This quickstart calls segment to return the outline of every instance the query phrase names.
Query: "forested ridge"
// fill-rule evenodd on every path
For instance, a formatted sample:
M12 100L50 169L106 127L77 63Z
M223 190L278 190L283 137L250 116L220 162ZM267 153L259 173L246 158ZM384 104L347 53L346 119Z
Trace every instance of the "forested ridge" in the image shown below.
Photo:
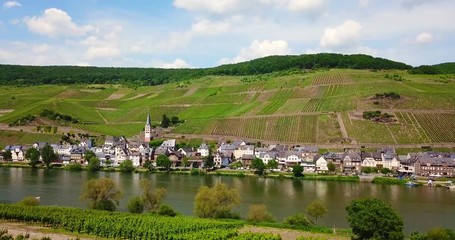
M265 74L279 71L330 68L371 69L394 69L409 70L413 68L406 64L381 58L376 58L366 55L347 55L327 53L322 53L318 54L309 54L294 56L271 56L240 63L223 65L217 67L201 69L176 69L142 68L104 67L53 66L31 66L9 65L0 65L0 85L30 85L53 84L100 84L113 83L143 85L154 85L172 82L182 81L209 75L228 75L237 76L244 75Z

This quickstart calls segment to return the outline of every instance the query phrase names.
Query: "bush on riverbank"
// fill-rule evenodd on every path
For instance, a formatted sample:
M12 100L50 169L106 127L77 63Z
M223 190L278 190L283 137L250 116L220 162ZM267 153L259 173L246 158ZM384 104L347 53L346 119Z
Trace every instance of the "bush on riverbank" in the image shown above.
M399 185L405 185L407 181L406 180L402 180L395 178L379 177L375 177L372 182L375 184L382 184Z

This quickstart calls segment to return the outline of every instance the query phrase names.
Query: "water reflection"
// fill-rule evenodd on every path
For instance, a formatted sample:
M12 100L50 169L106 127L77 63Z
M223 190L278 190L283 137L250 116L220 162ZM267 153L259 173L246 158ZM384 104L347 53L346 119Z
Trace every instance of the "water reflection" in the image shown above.
M46 205L53 205L85 207L86 203L79 201L82 187L87 180L102 177L109 177L119 186L124 193L124 197L120 202L120 210L125 210L128 200L132 197L141 194L140 179L149 179L154 188L165 187L168 193L166 200L174 209L183 214L193 214L194 198L199 188L204 185L213 186L218 183L222 182L237 189L241 197L241 205L236 209L243 217L251 204L265 204L277 220L304 210L305 206L316 199L322 202L328 208L328 214L318 222L327 226L346 227L345 208L353 199L369 197L379 198L391 204L403 216L407 233L413 230L425 231L434 226L442 226L455 229L455 192L442 188L418 187L410 188L403 186L377 185L366 183L351 183L262 178L249 177L203 176L179 175L162 173L156 174L145 174L109 172L73 172L54 169L49 170L31 169L0 168L0 202L16 202L26 196L41 196L42 203Z

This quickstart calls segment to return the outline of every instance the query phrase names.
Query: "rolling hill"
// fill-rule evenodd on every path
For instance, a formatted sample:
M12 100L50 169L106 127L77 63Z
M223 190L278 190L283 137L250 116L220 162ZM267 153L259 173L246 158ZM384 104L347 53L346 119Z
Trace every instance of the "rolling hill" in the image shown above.
M51 109L59 113L77 118L79 123L62 123L58 131L84 131L99 135L120 135L133 136L142 131L147 112L151 112L153 124L158 124L163 114L178 116L184 123L172 129L174 136L190 138L218 138L231 139L242 138L265 142L280 142L290 144L310 144L342 146L398 145L409 147L427 145L454 147L455 138L455 75L432 75L410 74L406 65L400 70L353 69L287 70L262 74L236 75L217 74L196 76L186 80L159 85L131 88L116 84L43 85L37 86L2 86L0 90L0 120L2 129L0 136L0 144L28 143L36 141L55 141L59 135L36 133L36 126L20 126L10 130L6 125L28 114L38 115L43 109ZM362 114L366 111L379 111L393 115L391 123L381 123L363 119ZM394 92L400 95L399 99L376 98L376 94ZM259 60L269 61L272 57Z

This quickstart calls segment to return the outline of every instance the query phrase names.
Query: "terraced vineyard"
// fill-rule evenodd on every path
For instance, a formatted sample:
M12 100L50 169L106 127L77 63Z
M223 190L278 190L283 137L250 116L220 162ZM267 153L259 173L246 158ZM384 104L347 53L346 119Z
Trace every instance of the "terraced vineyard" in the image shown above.
M77 118L79 124L48 123L58 125L67 125L64 129L70 128L71 132L86 131L98 135L124 135L128 137L135 135L142 131L147 112L150 111L153 125L158 125L163 115L176 116L186 121L172 131L177 134L188 134L204 136L209 135L223 136L231 138L245 138L279 142L306 143L341 143L341 126L345 125L347 137L359 143L416 144L442 144L455 142L455 95L455 76L447 75L435 76L413 75L398 70L380 71L338 69L336 70L313 71L281 75L237 76L206 76L185 82L146 87L130 88L118 85L41 86L31 87L5 87L0 90L0 129L16 136L0 135L0 145L12 144L21 141L44 140L55 141L62 132L57 133L56 137L33 135L34 126L9 128L8 124L29 114L37 115L44 109L52 109L57 112ZM396 122L388 124L370 122L361 118L361 111L380 110L393 112L396 117ZM375 94L394 91L403 97L397 101L376 101L372 99ZM404 81L397 81L384 77L387 75L401 75ZM341 120L333 117L337 111L342 114ZM360 117L353 117L352 112L360 112ZM438 80L443 77L444 82Z

